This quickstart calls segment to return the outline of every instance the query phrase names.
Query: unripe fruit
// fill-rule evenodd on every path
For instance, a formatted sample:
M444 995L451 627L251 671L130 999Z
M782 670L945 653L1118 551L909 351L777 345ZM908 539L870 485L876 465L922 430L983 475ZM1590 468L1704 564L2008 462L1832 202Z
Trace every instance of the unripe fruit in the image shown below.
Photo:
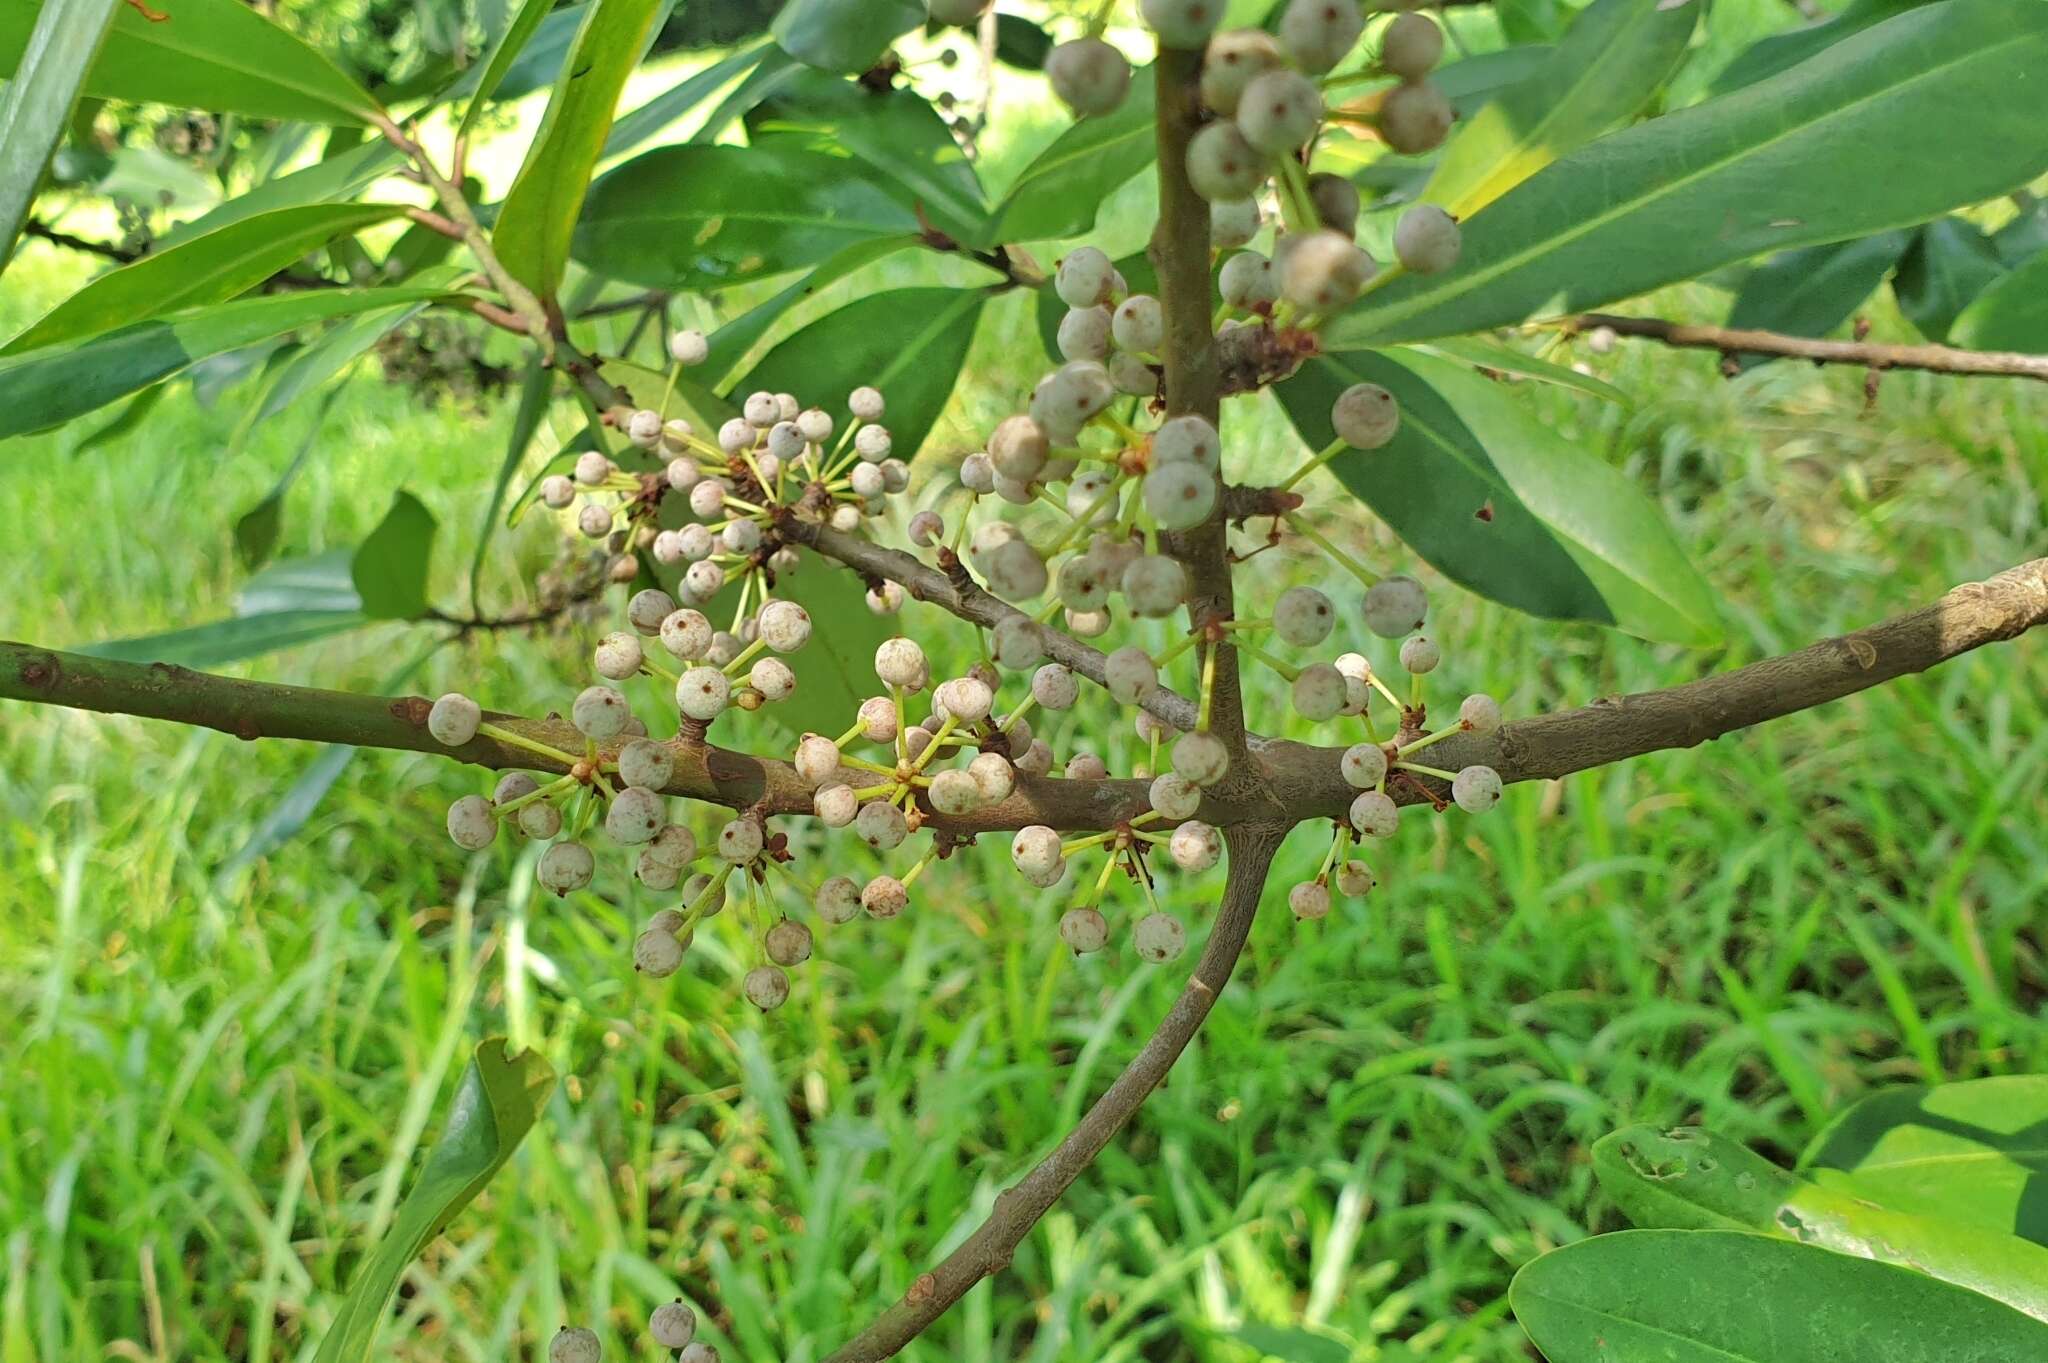
M1405 154L1416 154L1432 150L1443 142L1456 115L1448 99L1436 85L1427 81L1403 83L1389 93L1381 104L1378 116L1378 126L1383 138L1392 150Z
M1382 448L1393 439L1400 426L1400 407L1390 392L1375 384L1361 383L1347 388L1332 405L1332 424L1338 436L1354 448L1368 450Z
M1315 84L1295 70L1280 68L1259 75L1245 87L1235 119L1244 138L1253 148L1270 156L1290 155L1312 138L1323 115L1323 100Z
M1126 395L1151 397L1157 394L1159 374L1150 364L1138 357L1124 352L1111 354L1106 364L1106 370L1116 391Z
M685 608L674 611L661 622L660 637L665 649L679 659L690 660L704 657L712 642L713 628L707 617L697 610Z
M628 421L626 431L629 441L643 450L654 450L660 446L664 432L664 422L660 413L650 409L642 409L632 413Z
M1109 299L1116 272L1113 263L1101 249L1085 245L1072 251L1059 262L1054 279L1054 291L1071 308L1089 308L1105 304Z
M871 464L877 464L888 458L893 449L893 438L886 427L878 425L868 425L861 428L854 439L854 447L861 459Z
M1062 860L1061 837L1055 829L1045 825L1026 825L1014 834L1010 851L1013 863L1019 871L1029 876L1042 876L1052 871Z
M1212 203L1249 198L1267 178L1267 162L1247 140L1234 121L1222 121L1205 126L1190 140L1186 156L1188 180L1198 195Z
M718 667L698 666L686 670L679 678L676 688L676 698L680 710L686 717L707 722L713 720L726 709L730 699L730 682Z
M749 684L768 702L777 702L787 699L796 689L796 679L790 666L779 658L766 657L756 660L749 672Z
M1408 13L1399 16L1388 26L1382 38L1380 64L1386 71L1407 80L1419 80L1429 74L1440 61L1444 46L1444 32L1432 19L1422 14Z
M1322 226L1348 237L1354 237L1362 205L1357 185L1339 174L1320 173L1309 177L1308 184L1311 203Z
M683 882L682 899L685 904L694 905L706 899L703 912L706 917L716 916L725 909L728 892L721 886L716 894L712 893L717 882L711 873L695 873Z
M711 530L705 525L693 523L682 527L675 532L685 560L693 562L709 557L717 551L717 542Z
M1141 617L1160 618L1171 615L1184 603L1186 596L1186 572L1178 561L1163 555L1143 555L1133 560L1122 572L1121 588L1131 612Z
M623 731L630 714L626 700L618 691L608 686L594 685L581 691L572 704L571 719L576 729L587 737L600 740L616 737Z
M877 615L892 615L901 611L905 598L902 588L896 583L886 581L868 589L864 594L864 601L870 611Z
M482 720L482 712L478 704L463 694L451 692L443 695L433 703L427 718L427 727L430 734L438 742L451 747L460 746L474 739Z
M1279 268L1282 296L1307 313L1335 313L1352 302L1378 269L1371 257L1347 237L1326 229L1295 238Z
M677 530L663 530L657 533L650 547L652 554L656 561L666 566L672 566L682 562L685 557L682 538Z
M1211 205L1210 236L1212 247L1219 250L1243 247L1253 240L1261 226L1262 214L1256 198L1246 198L1239 200L1217 202Z
M1375 887L1376 879L1369 865L1361 860L1352 859L1345 862L1337 869L1334 880L1337 891L1347 896L1358 897L1368 893Z
M697 1339L681 1350L676 1356L675 1363L721 1363L721 1356L717 1348Z
M600 451L591 450L581 454L573 466L576 482L587 487L604 482L614 471L615 465Z
M1013 760L1018 771L1034 776L1043 776L1050 772L1054 762L1052 750L1044 739L1034 739L1027 751Z
M912 516L907 526L908 537L918 547L929 548L938 543L945 534L944 520L934 511L922 510Z
M744 648L744 642L734 634L721 630L714 630L706 658L712 665L722 668L732 662Z
M1400 661L1403 668L1412 674L1421 675L1433 671L1441 662L1441 648L1432 640L1425 636L1417 636L1404 642L1400 651Z
M1103 360L1109 354L1113 332L1111 313L1105 306L1070 309L1062 319L1057 332L1057 344L1060 354L1068 360L1083 359Z
M1314 663L1301 669L1292 686L1292 704L1299 715L1314 722L1322 722L1334 718L1343 708L1348 695L1345 677L1328 663Z
M758 391L751 394L743 401L742 413L748 424L760 431L767 429L780 419L780 406L774 393Z
M975 784L982 804L993 804L1008 798L1014 790L1014 769L1009 759L998 752L985 752L979 754L969 762L966 772ZM1017 729L1011 730L1013 742ZM1024 728L1020 722L1018 729Z
M1117 345L1127 351L1151 353L1158 351L1163 342L1164 332L1163 310L1158 299L1149 295L1137 294L1125 299L1117 308L1112 319L1112 334Z
M1482 693L1476 693L1467 697L1461 704L1459 713L1461 722L1466 729L1478 734L1490 734L1498 730L1502 721L1500 706L1492 697Z
M716 562L707 559L690 565L683 575L682 586L689 597L698 603L707 602L717 596L726 584L726 574L724 568Z
M997 594L1009 600L1025 600L1041 595L1047 587L1048 575L1044 562L1034 547L1019 537L1001 545L989 556L986 573L990 585Z
M625 584L634 581L639 573L639 563L633 555L617 552L624 545L620 542L614 545L613 552L617 555L609 561L606 567L607 580L615 584Z
M680 870L650 856L650 849L643 849L636 861L634 874L637 880L647 889L658 892L673 889L680 877Z
M566 509L576 498L576 485L568 476L556 474L545 478L540 485L540 495L545 505L552 510Z
M1222 452L1220 438L1214 426L1202 416L1188 414L1165 421L1153 436L1152 459L1154 468L1175 464L1189 464L1213 473L1219 471Z
M1152 809L1166 819L1177 821L1192 818L1199 808L1201 800L1201 789L1174 772L1166 772L1154 778L1149 789L1149 802Z
M1349 819L1355 830L1362 835L1379 838L1391 837L1397 830L1400 810L1393 800L1384 793L1368 790L1355 797L1349 811Z
M1248 311L1273 304L1279 296L1279 278L1271 262L1266 256L1254 251L1243 251L1225 260L1219 272L1218 285L1221 298L1233 308Z
M1115 110L1125 99L1131 79L1130 63L1119 50L1096 38L1085 38L1056 45L1046 57L1045 71L1055 95L1078 116L1103 115Z
M753 818L743 817L728 822L720 829L717 841L717 854L723 860L734 865L744 865L760 855L765 841L762 825Z
M793 766L799 778L814 789L831 781L840 769L840 752L832 740L818 734L807 734L799 742L794 753Z
M934 693L935 708L939 713L951 716L962 723L977 724L987 717L993 703L993 695L990 687L983 681L974 677L961 677L939 684Z
M992 633L992 653L999 666L1019 671L1035 667L1044 660L1043 636L1036 623L1024 616L1008 616L999 622Z
M752 448L757 438L758 432L744 416L730 419L721 425L718 435L719 447L729 454L736 454Z
M1154 912L1139 920L1133 930L1133 945L1141 959L1154 964L1163 964L1178 958L1186 948L1186 929L1176 917L1160 912Z
M1109 654L1105 662L1105 687L1120 704L1140 704L1159 686L1156 666L1143 649L1135 645L1127 645Z
M992 461L986 451L968 454L963 460L959 472L961 485L976 496L989 494L995 487L995 473Z
M1204 105L1225 118L1236 115L1244 88L1257 76L1282 66L1283 58L1276 40L1262 29L1242 28L1218 33L1208 42L1201 75L1201 94Z
M536 873L539 884L559 896L588 886L594 873L594 858L589 849L580 843L566 841L553 844L542 855L537 864Z
M812 934L808 928L795 920L783 919L765 933L764 946L769 959L779 966L790 967L798 965L808 960L812 953Z
M1050 458L1051 443L1044 429L1028 415L1018 414L1006 418L996 427L989 440L988 458L995 472L1021 482L1028 482L1038 477Z
M1050 710L1061 711L1068 709L1075 703L1078 695L1078 682L1070 669L1060 663L1046 663L1034 673L1031 685L1032 693L1038 704Z
M697 838L685 824L670 824L662 829L644 851L643 857L679 870L695 860L698 854Z
M520 808L515 817L521 832L526 836L537 841L552 839L560 832L563 820L559 808L546 802L537 802Z
M749 971L743 982L743 990L749 1001L764 1012L774 1011L787 1001L790 991L789 979L782 969L772 965L764 965ZM695 1349L701 1346L694 1343L689 1348Z
M886 685L914 690L921 689L928 674L928 667L923 650L913 641L901 635L886 640L877 648L874 664L877 676Z
M862 726L862 735L871 742L887 744L894 741L899 721L897 706L891 698L878 696L869 698L862 702L857 713L857 720Z
M605 635L594 649L593 667L600 676L615 680L623 680L638 674L643 661L643 651L639 639L631 633L620 631Z
M813 627L808 611L794 601L775 600L764 606L757 617L759 636L775 652L786 654L801 650L810 640Z
M863 422L879 422L885 414L885 400L883 394L876 388L866 385L853 389L848 398L848 409L855 418Z
M680 967L685 952L682 944L672 932L649 930L640 934L634 943L633 958L635 970L652 978L661 979L673 975Z
M1140 9L1145 22L1159 37L1162 46L1186 50L1202 49L1222 17L1224 7L1223 0L1141 0Z
M696 1313L679 1300L657 1306L649 1318L649 1332L659 1346L666 1349L679 1350L689 1345L694 1338L697 1326Z
M803 454L808 441L794 421L780 421L770 429L766 445L768 457L778 465L794 460ZM769 472L764 466L763 473Z
M508 771L502 775L494 788L491 800L494 806L502 806L531 794L538 789L538 783L529 773L518 771Z
M879 920L893 919L905 910L908 900L907 887L896 877L878 874L863 886L860 895L861 905L870 917Z
M1461 231L1456 221L1435 205L1423 204L1407 210L1398 221L1394 237L1395 254L1405 268L1418 273L1435 273L1449 269L1457 262L1461 247Z
M497 821L491 804L481 796L470 795L462 797L451 804L446 817L447 830L452 841L466 851L478 851L490 845L495 839L497 832Z
M1108 925L1102 914L1091 908L1078 908L1069 911L1061 917L1058 929L1061 940L1079 955L1101 950L1108 941Z
M1291 0L1281 19L1278 36L1281 46L1296 65L1312 74L1323 74L1337 66L1357 42L1363 30L1364 19L1358 0Z
M1299 647L1312 647L1321 643L1329 636L1335 624L1335 610L1329 598L1313 588L1297 587L1284 592L1275 604L1273 620L1276 634L1287 643Z
M1289 907L1298 919L1305 920L1321 919L1327 916L1330 906L1330 896L1326 885L1314 882L1303 882L1291 887L1288 897Z
M1472 765L1461 769L1452 782L1452 798L1459 808L1467 813L1478 814L1488 812L1498 804L1502 794L1503 785L1501 777L1493 768L1482 765Z
M820 885L814 898L814 906L822 919L829 924L843 925L857 916L861 908L861 888L852 878L842 875L829 878Z
M651 789L628 786L613 799L606 815L605 826L607 834L615 841L626 846L636 846L648 842L656 836L667 823L664 798Z
M658 634L665 619L677 609L676 603L667 593L656 589L648 589L635 593L628 603L627 618L633 629L640 634L650 636Z
M1203 872L1215 866L1222 856L1223 844L1220 832L1209 824L1191 819L1179 825L1170 836L1168 847L1171 858L1181 869L1191 872Z
M1398 638L1420 629L1426 618L1427 600L1424 588L1414 579L1404 575L1384 578L1369 589L1364 596L1364 615L1367 626L1374 634L1384 638Z
M591 501L583 505L578 514L577 522L579 531L586 537L592 539L601 539L610 534L613 523L613 514L610 508Z
M1203 523L1214 509L1218 489L1215 477L1199 465L1185 463L1160 466L1145 476L1142 486L1143 503L1161 529L1186 530Z
M840 503L832 508L828 522L833 529L846 533L852 533L860 528L862 517L862 508L851 503Z
M830 783L820 787L813 795L813 812L826 827L833 828L845 827L853 822L859 810L859 800L852 787L843 783Z
M1228 750L1220 739L1205 731L1195 731L1181 736L1174 744L1171 759L1173 771L1197 786L1206 787L1221 779L1228 769Z
M979 786L970 773L963 769L948 769L935 774L926 793L933 808L940 814L957 817L965 815L980 807L983 802Z
M760 524L751 520L735 519L727 522L719 535L719 540L725 551L738 555L747 555L761 545L763 536ZM772 478L773 474L764 468L764 475Z
M563 1326L550 1341L548 1352L549 1363L599 1363L602 1355L601 1345L595 1333L583 1327Z
M1100 609L1107 603L1110 583L1083 554L1068 558L1062 565L1058 577L1058 595L1063 604L1071 611L1088 611Z
M904 814L894 806L884 801L876 800L865 804L859 811L853 824L856 835L876 851L890 851L902 843L908 832L907 823Z
M692 366L703 363L708 357L708 339L702 331L693 329L675 331L669 338L669 350L673 360L685 366Z
M722 479L706 477L691 488L688 499L691 512L701 519L708 520L720 516L724 508L724 500L729 494L730 488Z
M1360 743L1345 750L1340 759L1340 772L1347 784L1356 789L1369 789L1377 786L1387 776L1388 762L1384 751L1378 744Z

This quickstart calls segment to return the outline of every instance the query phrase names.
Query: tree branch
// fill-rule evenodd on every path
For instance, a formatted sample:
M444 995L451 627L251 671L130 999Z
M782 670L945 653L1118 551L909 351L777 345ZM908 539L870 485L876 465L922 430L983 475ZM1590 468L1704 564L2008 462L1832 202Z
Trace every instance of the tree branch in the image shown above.
M1582 333L1605 327L1619 336L1652 340L1676 347L1711 350L1731 359L1744 354L1801 359L1820 365L1839 364L1878 370L1907 369L1955 375L2017 377L2048 381L2048 355L2011 352L1976 351L1932 344L1900 345L1814 339L1767 331L1675 322L1667 320L1594 313L1570 317L1561 324L1570 332Z
M35 219L31 219L23 226L23 235L41 240L78 252L95 255L119 264L130 263L142 257L143 251L137 248L89 239L65 232Z
M822 1363L874 1363L894 1356L978 1282L1009 1264L1016 1248L1046 1212L1126 1124L1165 1077L1203 1023L1232 972L1254 920L1271 860L1286 830L1280 823L1243 824L1230 834L1228 879L1211 936L1188 982L1148 1042L1064 1139L1018 1182L999 1196L989 1218L958 1248L914 1281L907 1293L858 1335Z

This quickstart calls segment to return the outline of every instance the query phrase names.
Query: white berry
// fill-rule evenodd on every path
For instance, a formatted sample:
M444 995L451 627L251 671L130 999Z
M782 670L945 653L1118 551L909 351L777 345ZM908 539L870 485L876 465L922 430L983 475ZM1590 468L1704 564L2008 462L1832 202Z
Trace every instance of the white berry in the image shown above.
M427 720L427 729L436 741L446 746L462 746L475 737L482 720L481 707L475 702L463 694L450 692L437 699L430 709Z
M1100 950L1106 945L1108 937L1108 924L1099 912L1091 908L1078 908L1069 911L1061 917L1058 930L1062 941L1078 954L1091 953Z
M1501 798L1503 783L1497 771L1485 765L1472 765L1459 771L1452 783L1452 798L1461 810L1474 814L1484 813L1495 807Z

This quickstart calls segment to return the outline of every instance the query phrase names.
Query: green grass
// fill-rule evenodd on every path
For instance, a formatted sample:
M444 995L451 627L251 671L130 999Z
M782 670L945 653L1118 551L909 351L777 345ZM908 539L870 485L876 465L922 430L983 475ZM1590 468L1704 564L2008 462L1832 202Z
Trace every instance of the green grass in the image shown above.
M410 1275L387 1346L404 1361L526 1358L565 1319L599 1325L612 1358L641 1357L647 1307L680 1291L707 1309L728 1359L813 1360L907 1286L1075 1116L1142 1041L1179 979L1115 951L1076 963L1053 936L1061 901L1008 875L999 847L934 868L904 919L829 931L787 1009L763 1022L737 997L749 947L729 912L666 984L634 978L624 948L656 901L607 867L594 894L541 899L520 846L464 857L441 836L441 808L484 779L431 758L376 752L356 759L299 837L245 869L223 872L312 754L140 722L8 706L0 723L0 1359L305 1359L431 1138L469 1044L499 1032L542 1049L566 1078L526 1147ZM1703 747L1514 791L1487 819L1409 817L1372 897L1306 929L1289 920L1283 891L1321 856L1312 829L1290 839L1240 973L1173 1079L1017 1254L906 1356L928 1360L1526 1359L1503 1294L1514 1268L1548 1247L1620 1224L1592 1187L1587 1146L1625 1121L1703 1121L1789 1161L1830 1111L1879 1084L2043 1069L2048 738L2036 640ZM2048 513L2048 401L2036 388L1893 374L1867 414L1858 374L1779 366L1724 384L1707 358L1636 347L1594 363L1645 402L1630 414L1544 390L1529 400L1657 494L1728 608L1729 647L1697 653L1519 617L1435 585L1448 695L1489 687L1517 714L1687 679L1921 604L1949 586L2039 554ZM270 487L304 430L295 413L222 462L239 410L235 393L210 410L176 397L144 435L77 457L66 438L15 443L0 509L13 534L0 635L62 646L219 618L239 581L227 522ZM362 375L348 387L287 507L283 554L356 542L403 484L442 519L436 596L455 605L509 414L419 403ZM597 620L540 639L484 638L436 654L415 685L533 711L563 704ZM1020 298L992 308L935 449L957 449L1018 390L1033 340ZM392 625L248 664L247 675L371 689L419 639ZM493 547L484 600L510 606L554 544L537 521ZM69 285L72 265L36 247L8 276L10 316L26 317ZM1292 457L1278 412L1262 404L1230 433L1257 460ZM1358 552L1406 563L1383 531L1327 501ZM1199 939L1218 878L1168 884ZM1318 572L1308 560L1267 554L1250 571L1260 590Z

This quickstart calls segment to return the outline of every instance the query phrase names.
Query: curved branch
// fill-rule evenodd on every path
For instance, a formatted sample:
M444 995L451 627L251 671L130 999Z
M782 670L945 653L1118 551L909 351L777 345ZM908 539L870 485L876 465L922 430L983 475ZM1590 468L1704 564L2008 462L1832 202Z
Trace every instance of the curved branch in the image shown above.
M1158 1087L1205 1020L1233 970L1254 921L1270 863L1286 830L1285 824L1243 824L1230 834L1228 880L1210 938L1185 987L1144 1047L1062 1141L1019 1181L999 1196L988 1219L953 1252L914 1281L907 1293L864 1330L822 1363L871 1363L892 1357L982 1279L1004 1268L1026 1235Z
M1762 330L1734 328L1596 313L1570 317L1563 324L1568 331L1583 333L1604 327L1620 336L1657 341L1674 347L1712 350L1731 360L1744 354L1807 360L1816 364L1850 365L1875 370L1909 369L1953 375L2019 377L2048 381L2048 354L1978 351L1933 344L1899 345L1815 339Z

